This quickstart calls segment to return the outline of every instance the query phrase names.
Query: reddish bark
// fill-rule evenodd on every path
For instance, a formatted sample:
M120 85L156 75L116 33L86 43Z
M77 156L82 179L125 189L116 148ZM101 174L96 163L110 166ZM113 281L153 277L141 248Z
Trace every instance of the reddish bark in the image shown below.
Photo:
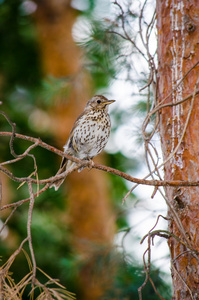
M195 0L186 1L170 0L165 1L157 0L157 18L158 40L158 60L159 66L158 71L159 79L158 83L159 103L174 89L173 93L164 101L164 103L172 101L174 103L193 93L195 85L198 79L199 69L198 65L184 78L182 84L175 88L178 83L194 64L198 63L199 51L199 2ZM191 254L189 247L199 252L199 210L198 199L199 187L187 187L173 188L166 188L166 194L169 202L172 207L169 212L171 219L169 223L169 228L171 232L181 239L184 243L190 246L184 245L174 238L170 238L169 244L173 266L172 267L173 291L174 289L173 299L177 300L186 299L199 299L199 260ZM165 180L197 180L199 172L199 108L198 103L199 97L196 96L193 103L193 108L191 112L186 131L181 143L181 138L188 114L191 107L191 99L177 106L162 109L160 116L160 131L163 155L165 160L180 142L180 146L176 153L165 165ZM184 228L184 235L177 222L171 209L175 211Z

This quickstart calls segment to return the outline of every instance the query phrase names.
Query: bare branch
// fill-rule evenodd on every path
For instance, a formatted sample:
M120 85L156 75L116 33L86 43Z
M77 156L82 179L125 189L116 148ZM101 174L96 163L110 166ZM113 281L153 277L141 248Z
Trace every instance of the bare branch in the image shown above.
M47 144L38 139L15 133L16 137L22 139L31 141L48 150L59 155L79 164L77 166L66 174L66 173L59 174L61 175L54 176L48 179L37 180L29 177L17 177L13 175L10 171L0 165L0 170L13 180L19 182L31 182L37 184L37 183L42 184L51 183L56 180L60 179L81 167L87 167L96 169L104 171L121 177L131 182L138 184L148 185L155 186L174 186L172 187L181 186L199 186L199 181L188 181L178 180L172 181L162 180L151 180L139 179L131 176L123 172L113 168L102 165L96 164L92 162L78 159L78 158L70 156L54 147ZM9 132L0 132L0 136L9 136L13 134ZM159 168L164 164L160 164L162 165L157 168ZM145 177L146 179L150 174Z
M1 176L0 178L0 206L1 208L2 200L2 185Z
M1 234L3 230L6 226L8 222L16 210L17 208L17 206L15 206L12 211L9 215L6 220L3 224L3 225L0 230L0 234ZM1 206L0 209L1 211Z
M32 284L33 286L35 281L36 275L36 269L37 267L34 252L32 242L31 230L32 216L33 212L34 204L35 199L33 191L32 185L29 181L28 186L30 195L30 199L28 215L27 229L27 233L29 245L29 247L31 255L33 267L32 274Z

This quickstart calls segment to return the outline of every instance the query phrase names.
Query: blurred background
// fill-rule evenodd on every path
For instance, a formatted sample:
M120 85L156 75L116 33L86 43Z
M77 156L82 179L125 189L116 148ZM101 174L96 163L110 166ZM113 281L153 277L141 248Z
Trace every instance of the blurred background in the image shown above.
M110 107L112 124L111 136L105 152L94 159L95 162L119 169L140 178L147 174L144 162L144 153L141 132L141 125L147 110L147 94L138 90L147 83L147 70L143 59L139 57L136 49L114 32L122 30L122 21L118 6L108 0L33 0L0 0L0 90L1 110L7 113L12 122L16 123L16 133L40 138L47 143L62 150L76 117L82 112L87 101L95 94L102 94L110 99L118 100ZM109 299L138 299L138 289L145 280L142 256L148 245L140 246L140 240L153 226L159 213L165 214L166 208L162 199L151 199L152 189L143 186L130 195L122 205L122 199L132 186L121 178L94 169L90 170L85 169L80 173L75 172L69 176L59 190L49 189L38 197L35 204L32 223L32 237L37 266L50 276L57 279L71 292L75 293L77 298L82 300ZM27 218L28 204L23 204L14 213L0 236L0 253L2 266L27 235ZM151 276L159 293L166 299L172 299L168 275L169 267L168 253L158 240L159 247L154 256L154 262L151 266ZM31 152L36 156L39 179L46 178L54 175L58 170L61 158L44 149L38 147ZM18 189L18 183L13 182L1 173L3 196L2 205L28 198L28 188L26 184ZM131 4L122 1L126 18L126 26L131 37L136 40L138 31L137 25L141 2L134 0L133 9ZM11 268L12 276L17 284L30 271L26 255L20 252ZM22 177L29 176L34 170L33 161L29 156L21 161L7 167L14 175ZM9 138L0 136L0 157L1 163L12 158L9 148ZM143 291L143 299L159 299L151 284L147 283ZM17 154L22 154L31 143L15 139L14 148ZM0 118L0 131L11 131L11 127L2 115ZM29 299L31 287L27 286L20 299ZM2 225L12 210L8 209L1 212ZM152 14L155 5L154 1L149 1L148 14ZM36 276L41 282L45 282L43 274L39 271ZM24 244L24 249L29 253L28 245ZM166 224L160 223L161 228L166 228ZM36 290L35 299L41 291ZM156 41L152 47L156 48Z

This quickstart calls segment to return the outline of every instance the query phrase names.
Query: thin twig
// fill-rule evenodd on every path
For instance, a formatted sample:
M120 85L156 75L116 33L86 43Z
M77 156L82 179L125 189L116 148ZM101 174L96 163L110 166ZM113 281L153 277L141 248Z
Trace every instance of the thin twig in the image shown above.
M122 22L122 28L124 35L121 34L117 32L113 32L113 33L118 35L127 40L131 43L132 43L135 48L142 56L146 61L146 58L143 52L142 51L137 45L130 37L126 29L125 16L124 11L122 7L118 2L119 1L117 1L112 2L116 5L117 5L121 12L121 15L120 15Z
M13 146L15 136L16 130L16 124L12 122L8 116L4 111L0 111L0 115L1 113L6 119L12 128L12 134L10 140L10 149L11 153L14 157L18 157L18 156L15 152Z
M61 151L57 150L60 154L61 153L63 157L67 157L69 159L78 163L79 164L73 168L75 169L70 170L59 175L54 176L47 179L38 180L33 178L27 177L17 177L13 175L10 171L5 168L0 166L0 170L13 180L17 182L29 182L37 184L42 184L51 183L54 181L58 181L58 180L63 178L67 175L82 167L88 167L89 169L92 168L100 170L116 175L125 179L128 181L138 184L153 186L169 186L173 187L180 186L199 186L199 180L195 181L181 180L151 180L139 179L119 170L92 162L78 159L70 156ZM149 177L152 174L148 174L145 178Z
M17 250L15 250L15 251L10 257L6 264L6 265L3 270L4 275L6 273L7 273L10 268L10 267L18 254L20 253L22 249L24 244L28 241L28 237L26 237L21 243Z
M28 214L27 229L27 233L29 245L29 247L31 255L33 268L32 269L32 273L33 275L32 280L32 284L33 286L35 281L36 275L36 269L37 267L34 252L32 242L31 228L32 218L33 211L35 199L33 191L32 185L29 181L28 185L30 196L29 209Z
M8 216L6 220L4 221L3 225L0 230L0 235L6 226L8 222L16 210L17 208L17 207L16 205Z
M154 236L159 235L157 236L163 237L168 239L170 237L170 233L168 231L162 230L154 230L158 223L160 218L161 217L166 220L168 220L167 218L161 215L158 215L157 219L154 226L149 230L148 234L143 237L140 243L142 244L146 237L148 237L148 246L143 255L143 260L146 276L144 281L142 285L138 288L139 298L141 300L142 300L142 291L143 289L146 285L149 279L155 292L158 296L160 299L165 300L159 293L157 290L153 281L151 278L150 274L151 258L151 245L153 241ZM147 262L146 264L145 258L146 254L148 254Z
M172 153L157 167L147 175L142 179L144 180L150 176L151 176L151 174L155 172L167 163L175 154L178 150L180 146L186 132L186 131L190 117L192 110L195 97L198 92L199 94L199 90L196 89L196 84L195 87L193 94L188 96L186 99L187 101L191 96L192 98L192 99L189 110L185 123L185 125L180 139L179 140L177 145ZM124 204L124 202L127 198L139 184L138 181L135 186L133 186L125 196L122 201ZM157 186L159 185L155 185L153 186ZM161 186L165 186L167 185L163 185ZM184 98L183 103L185 100ZM134 182L136 182L135 180ZM182 100L181 101L182 103Z
M161 104L165 102L177 89L181 84L181 82L182 84L184 80L195 67L199 64L199 59L185 74L177 83L172 89L170 92L160 103Z
M2 200L2 185L1 176L0 178L0 206L1 208Z
M185 281L175 266L175 265L171 260L171 264L172 268L179 277L183 283L186 287L190 294L192 300L195 300L195 297L194 299L193 294L190 288Z

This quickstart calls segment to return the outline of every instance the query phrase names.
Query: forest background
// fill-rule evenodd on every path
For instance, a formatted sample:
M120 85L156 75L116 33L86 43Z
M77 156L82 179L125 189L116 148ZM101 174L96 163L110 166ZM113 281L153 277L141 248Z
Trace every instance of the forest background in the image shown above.
M144 161L145 153L141 127L149 106L153 103L152 91L148 102L148 92L144 89L140 91L148 82L149 72L143 58L140 58L141 41L138 32L143 3L135 1L133 5L122 3L105 1L29 1L11 0L0 2L0 81L1 109L6 115L2 114L0 119L1 131L13 131L11 125L16 124L16 132L25 136L40 137L42 141L57 148L62 149L74 121L84 107L87 100L94 94L103 94L109 98L118 100L111 109L112 129L110 141L105 152L93 161L142 178L147 173ZM162 208L165 215L165 207L159 198L150 199L154 190L144 186L137 192L128 193L132 185L116 175L94 169L71 173L57 193L52 189L47 189L36 198L29 228L27 222L30 210L28 201L14 208L8 205L29 197L28 183L19 187L19 183L9 179L2 173L1 178L2 197L1 206L8 206L1 214L2 225L6 223L1 235L0 252L3 269L7 261L9 266L5 275L5 285L1 285L1 292L16 297L10 299L27 299L45 296L49 299L60 299L76 297L80 299L139 299L142 294L143 299L171 298L171 293L164 270L150 263L150 277L141 259L139 259L147 248L147 240L143 247L139 248L141 238L154 226L158 213ZM35 156L39 179L48 178L56 174L61 157L41 147L37 147L30 152ZM17 177L34 177L34 161L31 156L26 156L7 167ZM151 50L156 56L155 25L153 13L155 5L154 1L148 1L145 11L143 24L151 24ZM2 162L10 161L13 157L9 147L10 137L0 137L0 157ZM13 147L16 157L24 152L30 146L29 142L14 138ZM137 41L137 47L116 33L118 28L122 30L124 13L125 15L126 29L133 39ZM9 259L27 236L27 228L31 229L31 243L26 241L11 263ZM38 185L34 184L33 189L37 194ZM57 279L62 286L58 286L52 278ZM157 135L154 140L159 148ZM33 276L35 262L37 270ZM169 267L169 260L166 256L166 263ZM165 263L161 260L159 266Z

